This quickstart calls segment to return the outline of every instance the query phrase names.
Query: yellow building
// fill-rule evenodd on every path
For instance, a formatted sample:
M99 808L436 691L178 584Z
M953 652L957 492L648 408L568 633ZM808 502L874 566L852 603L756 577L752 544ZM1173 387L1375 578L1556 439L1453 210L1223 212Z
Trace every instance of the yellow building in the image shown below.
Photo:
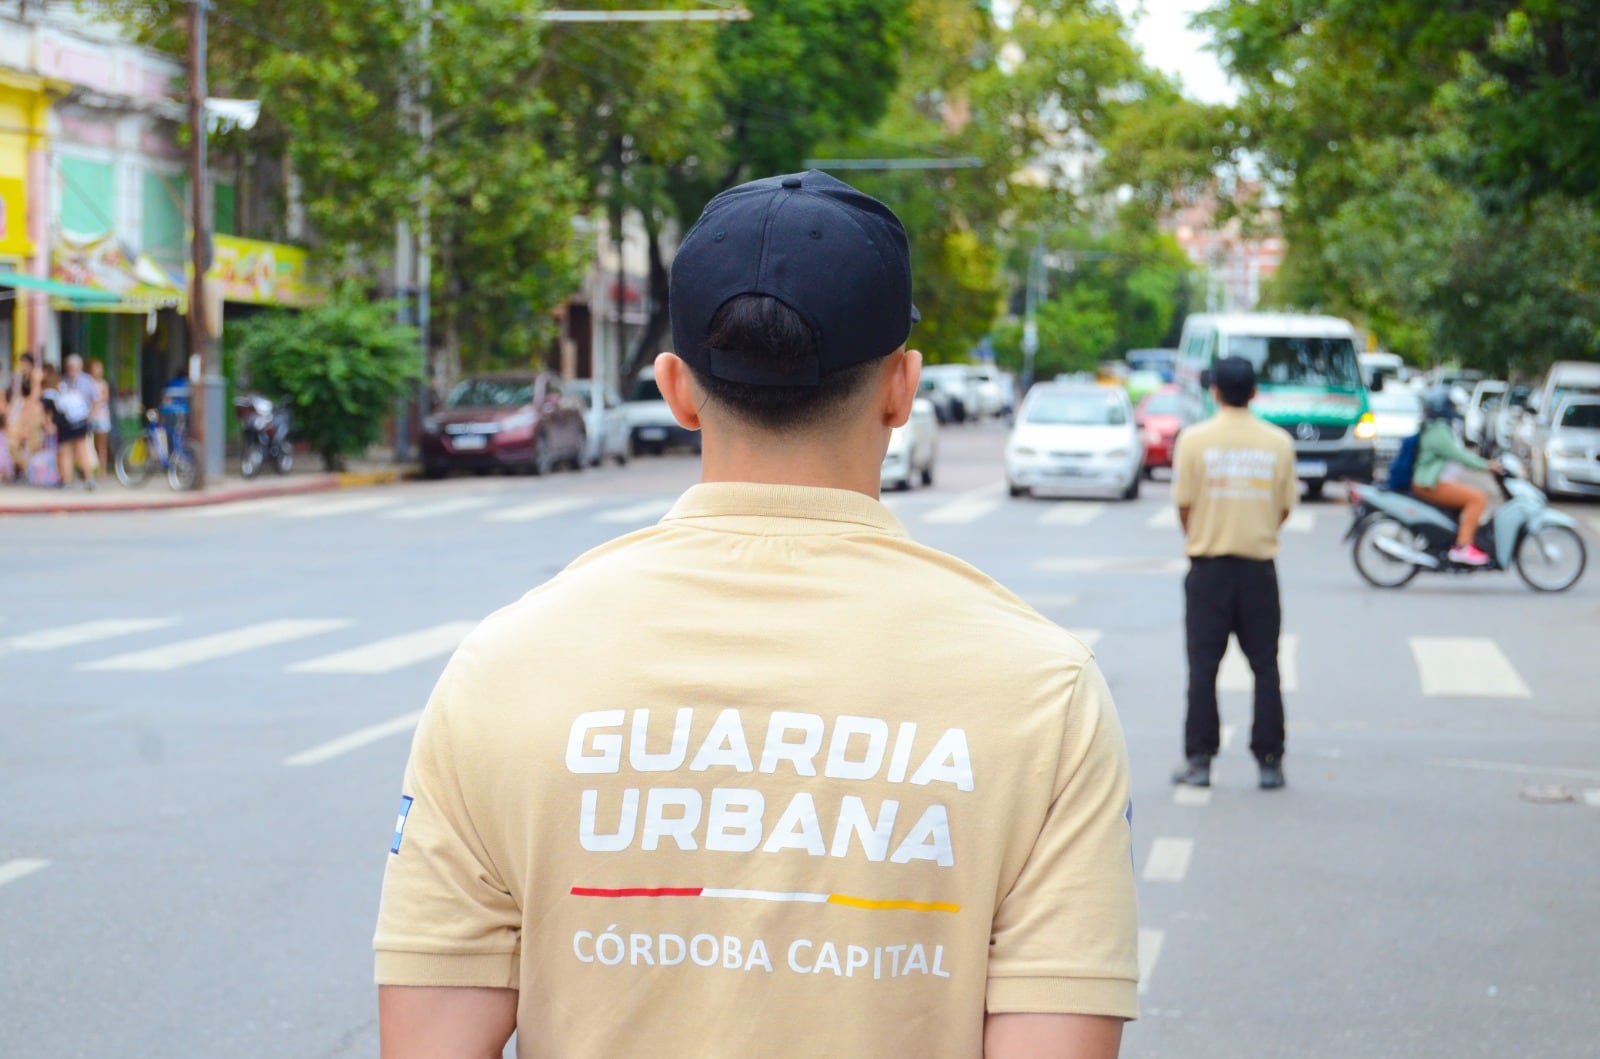
M42 254L47 122L51 88L58 87L50 80L0 68L0 274L37 275ZM46 291L32 287L0 283L0 350L5 350L9 362L39 341L44 320Z

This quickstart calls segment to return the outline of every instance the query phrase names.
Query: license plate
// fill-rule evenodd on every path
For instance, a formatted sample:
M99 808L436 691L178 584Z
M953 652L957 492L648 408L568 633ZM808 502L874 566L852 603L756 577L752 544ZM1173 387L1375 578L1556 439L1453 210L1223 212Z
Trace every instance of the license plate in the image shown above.
M642 428L638 435L641 441L664 441L667 436L667 430L664 428Z
M1296 462L1295 469L1297 477L1304 478L1325 478L1327 474L1327 464L1323 461L1312 461L1302 460Z
M461 435L453 439L453 447L458 451L473 451L486 449L488 439L481 435Z

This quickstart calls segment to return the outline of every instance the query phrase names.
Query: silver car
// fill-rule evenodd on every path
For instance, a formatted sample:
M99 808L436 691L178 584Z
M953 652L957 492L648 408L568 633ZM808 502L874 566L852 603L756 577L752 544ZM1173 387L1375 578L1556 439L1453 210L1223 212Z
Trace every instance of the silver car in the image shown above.
M1558 406L1549 428L1542 435L1542 443L1532 451L1532 480L1551 497L1562 495L1600 496L1600 396L1577 396L1564 399Z

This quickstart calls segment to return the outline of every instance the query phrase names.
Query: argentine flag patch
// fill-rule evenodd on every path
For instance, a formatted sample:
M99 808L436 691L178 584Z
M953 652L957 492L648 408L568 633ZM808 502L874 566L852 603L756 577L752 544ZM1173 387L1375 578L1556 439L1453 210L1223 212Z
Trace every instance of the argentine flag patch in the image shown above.
M413 796L402 796L390 850L391 854L397 854L400 848L407 819L413 803Z

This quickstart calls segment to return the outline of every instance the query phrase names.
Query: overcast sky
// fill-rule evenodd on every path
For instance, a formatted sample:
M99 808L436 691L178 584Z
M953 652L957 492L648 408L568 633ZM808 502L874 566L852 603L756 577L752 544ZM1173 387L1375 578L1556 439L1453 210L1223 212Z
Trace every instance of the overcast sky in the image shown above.
M1118 0L1118 5L1127 19L1135 26L1134 37L1152 66L1181 79L1187 95L1206 102L1233 102L1238 93L1222 71L1214 54L1204 48L1208 38L1190 30L1187 23L1193 14L1209 6L1208 0L1141 0ZM1145 9L1142 19L1136 14L1141 6Z

